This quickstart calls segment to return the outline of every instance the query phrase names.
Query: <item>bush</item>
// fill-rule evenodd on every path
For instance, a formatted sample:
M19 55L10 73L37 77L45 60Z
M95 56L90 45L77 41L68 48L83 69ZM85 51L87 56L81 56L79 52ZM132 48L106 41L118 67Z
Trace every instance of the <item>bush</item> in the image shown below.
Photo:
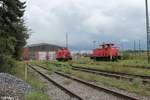
M15 72L12 70L14 66L15 68L16 65L15 60L10 57L12 56L4 55L0 55L0 66L1 64L0 68L0 72L4 72L11 73L11 74Z

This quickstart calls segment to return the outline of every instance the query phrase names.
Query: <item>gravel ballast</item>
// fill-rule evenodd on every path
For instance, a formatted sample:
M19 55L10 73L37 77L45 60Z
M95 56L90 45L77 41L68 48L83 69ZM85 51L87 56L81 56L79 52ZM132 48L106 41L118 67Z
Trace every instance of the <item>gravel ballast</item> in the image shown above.
M61 76L56 74L51 74L53 75L47 75L50 77L54 80L58 82L58 83L62 85L66 88L70 90L74 93L80 96L81 97L82 97L86 100L126 100L126 99L114 96L114 95L106 93L107 92L96 90L98 89L95 89L84 84L80 83L77 82ZM36 69L40 70L42 73L47 74L48 74L47 70L41 69L43 68L36 67Z
M52 78L57 81L65 87L77 94L84 98L86 100L127 100L119 97L117 97L111 94L109 94L103 91L100 91L84 84L77 82L61 76L56 74L52 74L54 75L51 75L51 79ZM66 85L66 82L70 82L68 83Z
M31 73L38 77L39 81L44 84L45 88L44 86L44 90L43 88L45 94L48 95L49 99L52 100L78 100L78 99L74 97L69 95L65 92L56 86L52 83L48 81L48 80L44 78L39 74L32 69L30 68L28 68L30 73Z
M0 100L3 99L1 100L5 99L3 100L10 100L8 99L13 100L17 100L18 97L18 100L23 100L23 98L25 95L25 93L32 92L33 90L33 88L28 84L24 81L12 75L5 73L0 73Z

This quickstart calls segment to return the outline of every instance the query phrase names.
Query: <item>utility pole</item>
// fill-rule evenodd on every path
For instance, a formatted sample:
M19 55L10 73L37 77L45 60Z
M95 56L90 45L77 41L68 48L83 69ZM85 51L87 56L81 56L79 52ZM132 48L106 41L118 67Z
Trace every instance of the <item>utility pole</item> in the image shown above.
M0 1L0 7L3 7L3 1Z
M93 49L95 49L95 45L96 41L94 39L93 44Z
M122 53L124 50L124 42L121 43Z
M27 67L28 67L26 62L25 64L24 62L25 70L25 81L27 81L27 69L28 71Z
M134 54L136 54L136 43L134 39Z
M148 0L145 0L145 4L146 14L146 22L147 36L147 51L148 63L150 63L150 36L149 23L149 17L148 4Z
M95 45L96 41L94 39L93 44L93 49L95 49ZM94 57L94 61L96 61L96 57Z
M139 39L139 54L141 51L141 41Z
M66 33L66 47L68 50L68 33Z

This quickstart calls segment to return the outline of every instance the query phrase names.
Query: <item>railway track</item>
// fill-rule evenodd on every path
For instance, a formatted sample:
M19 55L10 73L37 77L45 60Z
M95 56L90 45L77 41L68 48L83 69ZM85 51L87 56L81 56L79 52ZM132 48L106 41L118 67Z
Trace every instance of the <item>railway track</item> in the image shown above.
M98 69L90 68L86 67L82 67L78 66L70 65L74 71L75 70L85 72L91 73L104 76L109 77L113 77L119 79L123 79L127 80L132 81L136 78L142 79L141 80L144 85L145 84L150 84L150 76L138 75L124 73L118 72L106 71ZM56 66L61 65L67 66L68 65L62 64L55 64Z
M138 68L138 69L146 69L146 70L150 70L150 66L143 66L141 65L140 67L139 65L124 65L125 64L121 65L121 66L128 67L128 68ZM118 66L117 64L114 65ZM56 63L53 63L53 64L56 64ZM120 66L120 65L119 66Z
M72 76L71 75L56 71L55 73L62 76L70 79L83 84L89 87L93 87L91 88L96 89L99 91L102 91L108 94L116 96L120 98L123 98L123 100L125 99L126 100L140 100L138 98L127 95L123 93L118 92L113 90L111 90L107 88L102 87L98 85L93 84L89 82L83 80L76 77ZM46 70L48 70L48 69L42 66L37 65L40 67ZM85 98L84 100L86 100Z
M49 77L45 74L35 68L31 65L28 64L28 66L38 73L42 76L47 80L52 83L66 93L72 97L78 98L75 100L85 100L83 98L78 95L77 95L63 86L51 78Z
M85 72L92 73L99 75L108 76L109 77L113 77L119 79L126 79L130 81L132 81L136 78L140 78L144 84L146 83L150 83L150 76L135 75L123 73L114 72L101 70L98 69L88 68L76 66L72 66L72 69L75 70L81 71Z
M103 72L114 74L120 75L124 75L128 76L137 77L144 79L150 79L150 76L142 75L137 75L124 73L119 72L107 71L102 70L98 69L90 68L77 66L71 65L73 68L77 68L90 70L94 71Z
M150 70L150 66L134 66L128 65L124 65L122 66L133 68L145 69Z

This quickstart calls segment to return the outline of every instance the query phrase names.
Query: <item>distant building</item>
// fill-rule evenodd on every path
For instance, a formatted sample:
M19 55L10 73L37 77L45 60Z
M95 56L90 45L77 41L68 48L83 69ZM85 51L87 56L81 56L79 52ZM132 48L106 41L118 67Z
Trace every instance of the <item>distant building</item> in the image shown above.
M29 50L30 51L38 51L36 50L41 51L56 51L60 49L61 48L63 47L51 44L45 43L41 43L39 44L34 44L26 46Z
M55 52L63 47L60 46L46 43L41 43L39 44L34 44L26 46L23 50L23 59L28 60L32 60L30 59L35 60L46 60L53 59L55 56Z

